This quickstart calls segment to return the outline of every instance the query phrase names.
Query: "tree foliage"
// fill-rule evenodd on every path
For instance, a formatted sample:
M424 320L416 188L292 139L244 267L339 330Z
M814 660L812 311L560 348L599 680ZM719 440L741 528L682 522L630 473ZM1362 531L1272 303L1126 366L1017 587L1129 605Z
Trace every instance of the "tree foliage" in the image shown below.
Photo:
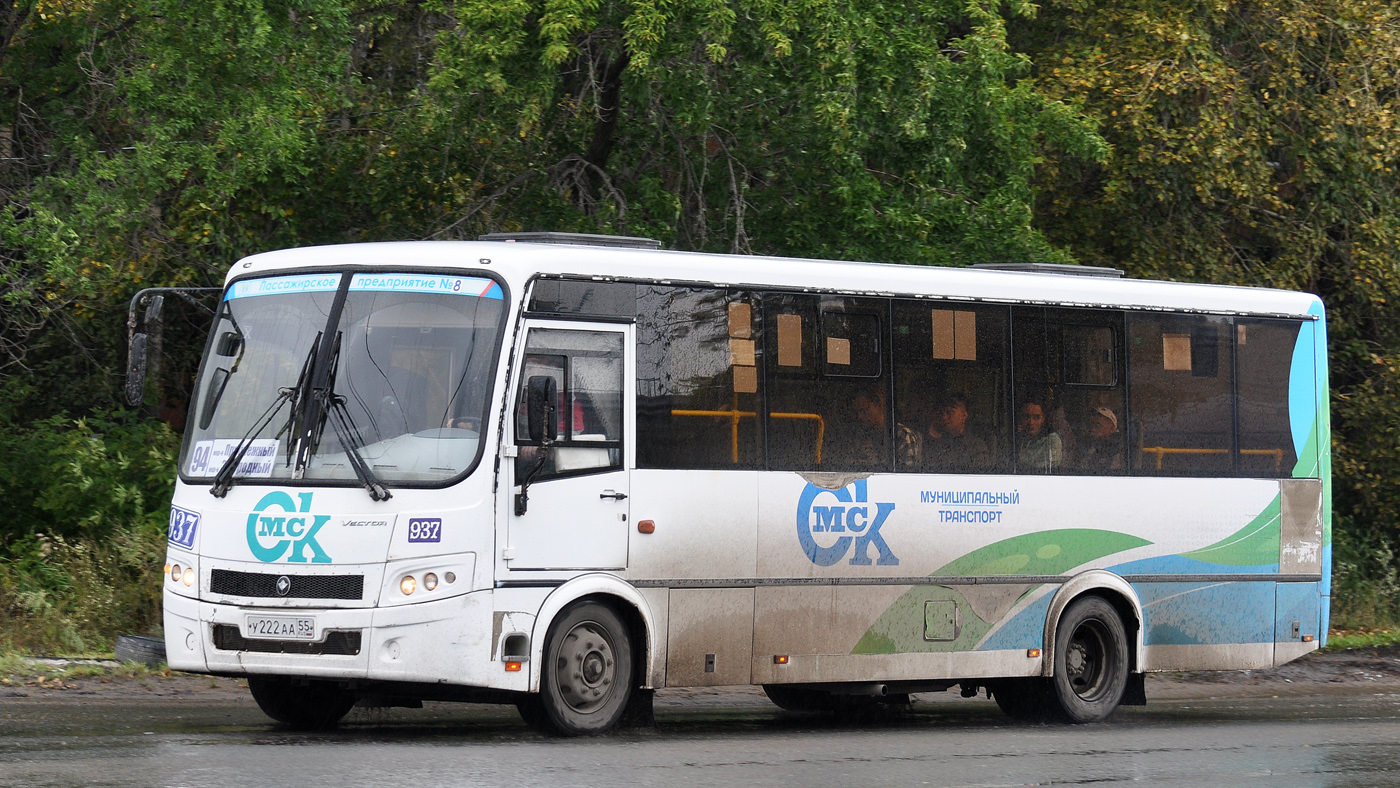
M470 238L494 230L566 230L652 236L672 248L956 265L989 260L1077 261L1126 268L1131 275L1307 289L1321 294L1330 310L1342 572L1383 597L1386 557L1400 549L1400 448L1400 322L1397 82L1400 65L1400 12L1383 0L1048 0L1038 9L1023 0L879 0L855 5L824 0L239 0L17 0L0 9L0 423L13 439L0 441L0 497L15 525L4 538L16 555L36 555L30 531L89 539L107 524L145 522L159 493L146 456L128 453L125 435L162 447L171 439L143 433L158 413L179 429L179 399L203 336L191 321L167 332L168 380L143 414L102 415L115 400L124 353L125 301L143 285L216 284L237 257L271 248L362 240ZM113 452L87 455L81 468L126 493L105 498L63 487L79 477L55 471L50 492L26 484L24 450L60 458L98 444Z
M1038 176L1037 227L1083 262L1119 265L1138 275L1298 289L1319 293L1329 310L1341 567L1367 577L1381 577L1400 537L1400 455L1396 449L1400 428L1400 323L1398 319L1400 240L1400 7L1385 0L1136 0L1130 3L1054 0L1034 21L1016 25L1011 40L1031 55L1036 83L1047 96L1073 103L1095 119L1114 153L1100 165L1047 163Z

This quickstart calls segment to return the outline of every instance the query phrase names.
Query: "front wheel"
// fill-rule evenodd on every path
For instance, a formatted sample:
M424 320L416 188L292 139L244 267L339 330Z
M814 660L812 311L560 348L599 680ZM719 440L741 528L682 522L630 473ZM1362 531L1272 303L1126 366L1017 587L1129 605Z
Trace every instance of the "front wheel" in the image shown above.
M322 729L334 727L353 707L355 699L351 693L326 682L311 682L303 685L293 684L289 679L278 677L263 677L249 676L248 686L256 702L263 712L276 721L298 729Z
M1012 719L1037 722L1045 721L1050 715L1054 708L1048 680L1041 678L1012 678L987 682L994 699L1000 709Z
M1054 675L1051 684L1053 697L1062 715L1072 723L1099 722L1111 716L1122 700L1126 687L1129 668L1127 640L1123 624L1115 608L1102 597L1088 596L1074 601L1062 615L1055 638Z
M630 638L626 625L613 610L597 602L584 602L568 609L551 625L544 649L539 704L551 728L564 735L598 735L615 727L624 716L635 683ZM532 716L522 711L528 721Z

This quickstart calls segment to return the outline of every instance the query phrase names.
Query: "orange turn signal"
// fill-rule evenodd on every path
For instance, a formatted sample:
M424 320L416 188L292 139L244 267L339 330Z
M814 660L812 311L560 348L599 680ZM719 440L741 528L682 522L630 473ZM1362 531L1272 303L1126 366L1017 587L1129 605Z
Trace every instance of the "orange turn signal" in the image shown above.
M1027 658L1036 658L1041 657L1042 653L1041 649L1037 649L1033 648L1027 650Z
M774 655L773 660L774 664L783 665L788 664L789 660L789 655Z
M1302 638L1302 642L1311 642L1315 639L1313 635L1303 635Z
M651 534L655 532L655 523L651 520L640 520L637 524L637 531L644 534Z
M518 661L508 661L504 663L505 665L505 670L508 672L519 672L522 668L522 662Z

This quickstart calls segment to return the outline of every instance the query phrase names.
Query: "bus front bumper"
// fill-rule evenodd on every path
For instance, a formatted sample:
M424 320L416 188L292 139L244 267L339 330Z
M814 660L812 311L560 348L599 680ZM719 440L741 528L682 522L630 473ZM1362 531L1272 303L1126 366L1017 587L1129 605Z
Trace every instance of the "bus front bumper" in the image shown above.
M169 668L181 671L227 675L282 675L330 679L436 683L514 691L528 690L528 671L505 671L499 654L493 654L493 598L490 589L429 602L381 608L337 609L315 608L262 608L205 602L165 591L164 620ZM265 616L314 619L318 642L267 641L244 637L250 617Z

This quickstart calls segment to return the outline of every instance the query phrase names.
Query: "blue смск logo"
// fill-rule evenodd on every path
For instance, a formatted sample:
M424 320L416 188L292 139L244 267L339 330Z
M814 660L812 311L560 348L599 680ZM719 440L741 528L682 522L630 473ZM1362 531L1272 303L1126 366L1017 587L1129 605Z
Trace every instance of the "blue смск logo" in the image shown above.
M798 539L807 557L817 566L830 566L841 560L854 545L854 554L849 563L853 565L872 565L869 548L873 546L878 553L875 565L899 565L899 560L892 552L880 533L880 528L895 508L895 503L876 503L873 518L867 505L867 480L859 480L853 483L854 496L849 487L836 490L827 490L808 483L799 498L796 519ZM829 546L819 544L816 537L818 533L848 533L856 536L842 535ZM833 496L841 505L813 505L822 494Z
M331 559L316 541L316 534L330 519L330 515L310 515L310 524L307 517L289 517L263 513L276 506L285 514L303 514L310 511L313 493L299 493L300 506L287 492L275 491L263 496L247 519L247 542L254 556L261 562L277 562L290 549L287 562L308 562L306 551L311 550L311 563L331 563ZM263 537L277 539L269 546L264 543Z

